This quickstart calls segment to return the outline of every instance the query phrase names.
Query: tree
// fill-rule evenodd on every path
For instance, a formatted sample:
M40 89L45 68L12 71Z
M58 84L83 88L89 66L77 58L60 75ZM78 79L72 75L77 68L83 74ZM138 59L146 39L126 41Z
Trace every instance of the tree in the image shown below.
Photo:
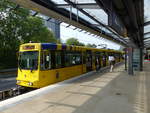
M56 40L52 32L45 27L43 22L41 18L37 17L34 17L30 16L30 11L27 9L21 7L17 8L16 9L17 5L9 0L0 0L0 52L1 50L0 59L0 66L3 67L7 66L8 67L12 67L16 66L17 62L16 52L18 51L19 46L21 43L25 43L30 41L37 42L56 42Z
M27 26L25 27L21 27L24 29L20 30L23 32L20 33L21 37L21 42L26 43L30 41L37 42L42 42L40 43L47 42L56 42L56 38L55 38L53 33L47 28L45 27L41 18L37 17L28 16L27 21L21 24L24 26Z
M86 46L84 44L78 41L78 39L74 38L69 38L68 40L67 38L66 44L71 45L82 46Z
M95 48L98 47L94 44L89 44L89 43L85 46L88 47Z

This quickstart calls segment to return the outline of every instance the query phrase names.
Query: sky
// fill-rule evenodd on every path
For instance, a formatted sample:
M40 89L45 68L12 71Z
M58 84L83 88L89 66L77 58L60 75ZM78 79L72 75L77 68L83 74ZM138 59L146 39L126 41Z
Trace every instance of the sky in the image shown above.
M149 21L150 19L150 0L144 0L144 14L146 18L147 16L146 21Z
M63 41L64 43L68 38L72 38L72 37L76 38L81 42L85 44L89 43L92 44L100 45L101 44L107 44L107 48L115 49L119 50L117 49L120 49L120 46L117 44L103 38L99 37L96 38L95 36L89 35L89 33L84 33L84 30L83 32L79 32L79 30L74 30L70 27L66 28L65 25L67 24L63 23L62 22L60 29L61 27L60 32L61 30L60 34L61 38ZM97 47L100 48L100 46Z
M145 22L150 21L150 6L149 8L150 4L150 0L144 0L144 16ZM148 25L144 27L144 33L150 32L150 25ZM150 34L146 34L148 35L144 35L144 38L149 38L144 41L149 41L150 39L149 40Z
M144 15L146 19L145 18L146 21L150 21L150 0L144 0ZM149 25L145 27L144 30L145 33L149 31L150 31L150 25ZM146 37L147 37L147 36L146 35Z

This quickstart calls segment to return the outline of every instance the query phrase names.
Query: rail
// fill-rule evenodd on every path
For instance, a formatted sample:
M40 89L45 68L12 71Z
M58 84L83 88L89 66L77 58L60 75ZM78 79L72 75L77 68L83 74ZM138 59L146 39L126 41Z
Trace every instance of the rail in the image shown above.
M2 100L6 100L5 99L13 97L18 95L19 94L18 91L19 91L18 88L10 88L12 89L8 89L1 91L0 92L0 101Z

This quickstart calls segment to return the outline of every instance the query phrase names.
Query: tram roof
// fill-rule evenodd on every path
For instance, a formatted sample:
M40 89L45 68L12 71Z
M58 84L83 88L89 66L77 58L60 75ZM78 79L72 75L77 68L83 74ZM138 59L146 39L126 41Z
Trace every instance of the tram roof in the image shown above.
M109 49L94 48L93 48L82 46L69 45L63 44L49 43L24 43L26 44L22 44L20 47L20 51L28 51L43 50L57 50L72 51L84 51L89 50L98 51L96 52L100 51L115 52L119 52L119 53L123 51L121 51Z

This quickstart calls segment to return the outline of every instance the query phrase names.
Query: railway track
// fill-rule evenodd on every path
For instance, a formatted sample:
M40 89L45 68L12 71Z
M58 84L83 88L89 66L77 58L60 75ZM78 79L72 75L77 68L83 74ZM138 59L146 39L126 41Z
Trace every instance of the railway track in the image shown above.
M23 87L17 86L16 87L8 89L6 89L2 91L0 91L0 101L2 101L16 96L29 92L34 90L36 89L28 89Z
M12 85L13 84L9 82L13 79L9 80L8 79L16 77L17 73L17 68L12 68L14 69L8 69L0 70L0 83L3 84L2 87L8 87L6 89L2 88L2 90L0 90L0 101L6 100L6 99L14 97L19 95L22 94L26 93L33 90L34 89L28 89L23 87L17 86L15 88L15 84L13 87L11 86L5 85L9 83ZM9 88L10 86L11 88Z
M18 95L18 89L16 88L10 88L12 89L8 89L1 91L0 92L0 101L3 100L13 97Z
M7 89L0 91L0 101L4 100L8 98L10 98L14 96L16 96L20 93L18 93L18 88L16 87L12 87L11 85L12 88ZM1 80L3 84L4 82L2 81L6 81L2 79L6 78L7 78L7 79L11 77L15 77L17 74L17 68L12 68L14 69L6 69L0 70L0 82ZM5 86L4 84L3 88Z

